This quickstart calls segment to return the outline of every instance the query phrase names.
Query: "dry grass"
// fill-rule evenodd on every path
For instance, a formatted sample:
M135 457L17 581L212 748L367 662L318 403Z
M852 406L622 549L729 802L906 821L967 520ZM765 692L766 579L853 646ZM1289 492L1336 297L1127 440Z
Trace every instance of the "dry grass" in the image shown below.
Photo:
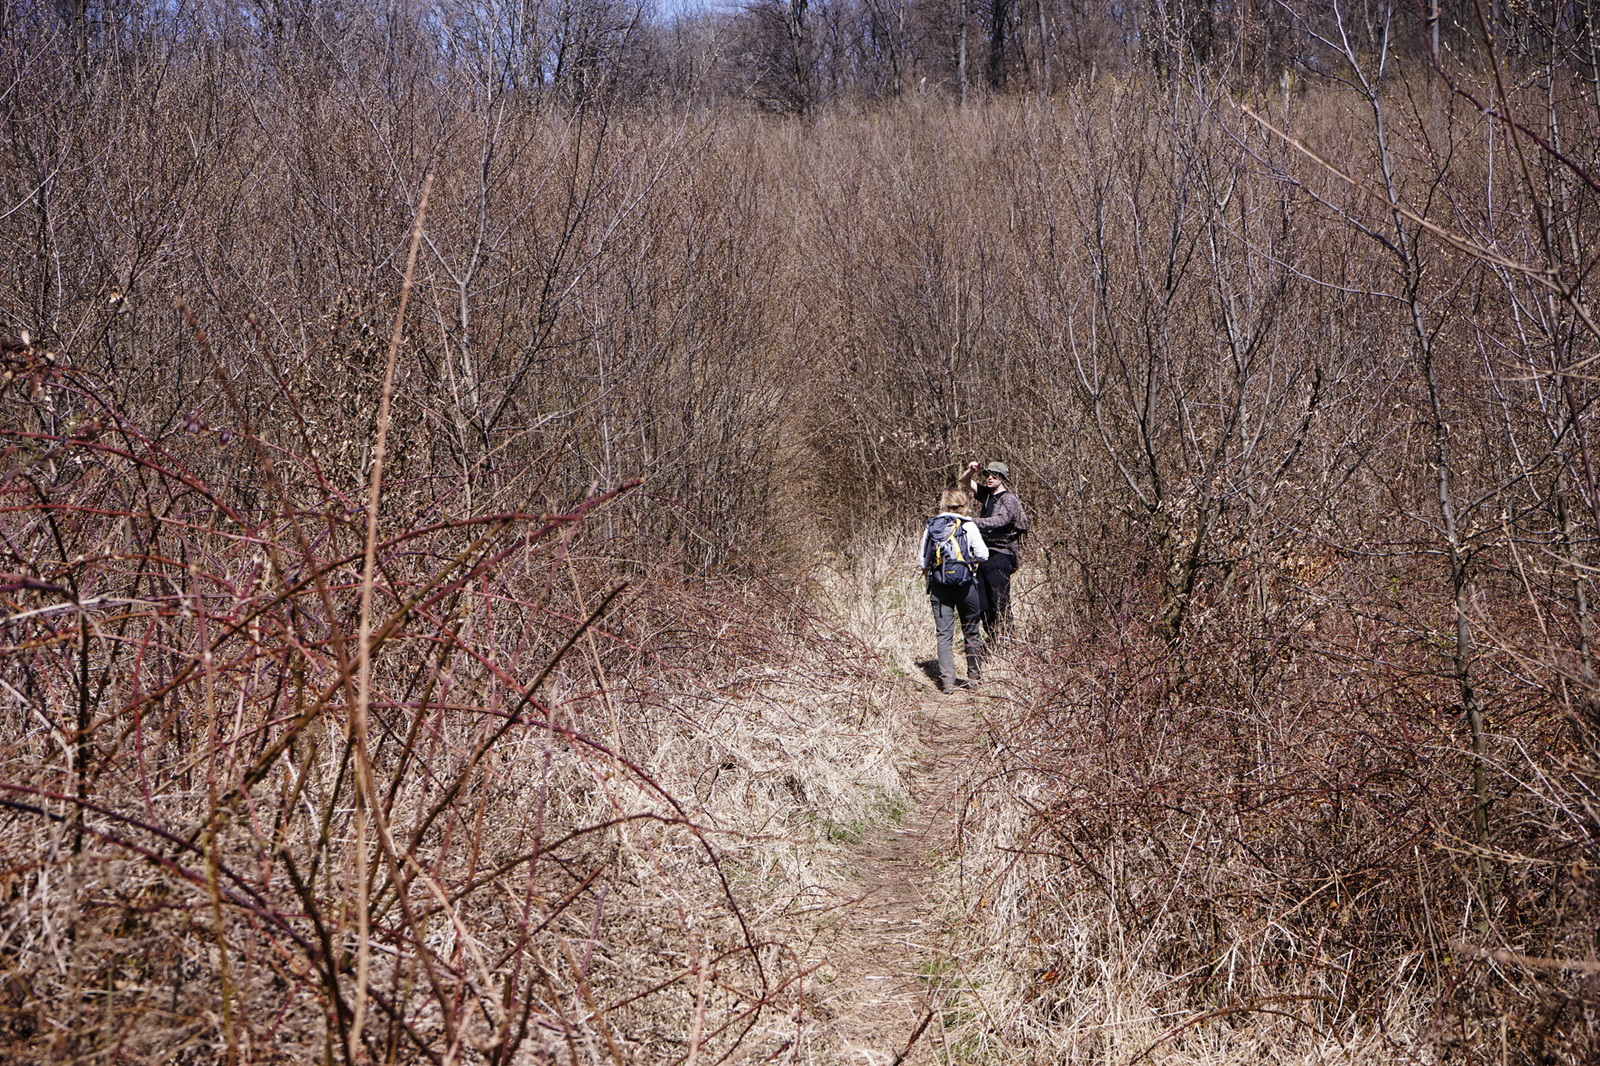
M111 1054L135 1060L303 1061L331 1057L500 1062L777 1054L800 1040L805 972L793 946L767 932L813 892L835 827L861 824L901 791L906 709L863 644L817 617L801 589L704 580L684 589L676 569L636 566L632 588L573 542L622 494L594 495L563 516L503 514L401 529L379 522L368 738L352 727L362 529L327 495L298 514L240 508L249 477L210 487L184 467L112 412L113 444L96 431L34 435L36 463L13 469L7 536L31 566L10 581L8 694L18 702L3 739L5 924L8 1053L54 1062ZM143 475L161 503L120 508L111 533L95 519L97 507ZM252 437L234 438L239 464L269 482L289 468ZM44 387L94 394L90 379L68 370ZM37 414L36 394L11 392L21 423Z
M1010 700L987 703L987 728L996 743L970 770L968 811L945 889L955 963L946 1018L964 1061L1174 1062L1473 1061L1478 1054L1535 1056L1542 1049L1581 1062L1586 1030L1571 1004L1581 1000L1589 941L1587 872L1564 865L1583 850L1594 774L1571 755L1561 718L1545 718L1545 737L1497 733L1493 783L1503 844L1490 858L1503 869L1490 916L1475 891L1480 868L1458 827L1468 823L1468 752L1457 720L1439 696L1448 686L1418 663L1355 675L1334 665L1352 654L1349 571L1323 582L1339 607L1318 612L1319 624L1295 637L1252 704L1221 670L1173 684L1171 648L1134 631L1085 639L1063 629L1030 652L1009 686ZM1483 940L1550 944L1538 951L1478 949ZM1564 1018L1555 1032L1530 1026L1533 1017ZM1497 1020L1520 999L1523 1022ZM1217 664L1209 649L1191 661Z

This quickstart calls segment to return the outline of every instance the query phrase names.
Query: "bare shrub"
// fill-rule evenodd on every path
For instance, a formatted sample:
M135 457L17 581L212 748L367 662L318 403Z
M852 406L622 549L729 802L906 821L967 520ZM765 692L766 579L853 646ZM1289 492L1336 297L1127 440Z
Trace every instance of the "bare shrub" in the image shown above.
M970 952L997 951L968 1040L1062 1057L1252 1054L1264 1038L1280 1053L1315 1055L1332 1046L1373 1061L1408 1052L1469 1061L1488 1045L1522 1061L1582 1061L1592 1053L1592 872L1571 857L1593 851L1593 739L1586 712L1587 583L1566 578L1589 539L1566 494L1586 481L1582 419L1559 412L1588 389L1565 370L1561 344L1515 322L1562 320L1553 300L1531 317L1508 279L1556 276L1497 263L1487 244L1436 242L1419 201L1450 204L1452 229L1496 233L1496 249L1553 243L1511 234L1511 215L1477 161L1433 150L1472 135L1440 91L1373 92L1366 120L1334 105L1307 113L1343 137L1394 138L1350 186L1253 145L1230 173L1183 101L1122 103L1159 119L1145 149L1079 140L1076 205L1109 225L1080 227L1078 269L1053 271L1056 336L1076 342L1075 366L1106 369L1112 392L1080 372L1081 424L1109 462L1078 493L1084 505L1128 516L1115 537L1067 546L1096 613L1044 620L1037 693L990 724L1001 743L975 782L965 875L997 908ZM1254 167L1315 197L1265 212L1250 209ZM1320 330L1272 328L1278 291ZM1258 322L1265 330L1262 363L1238 358ZM1207 212L1219 187L1237 215ZM1589 224L1577 209L1562 217L1573 235ZM1123 111L1080 123L1094 134ZM1072 583L1045 592L1070 604Z
M277 474L290 468L251 431L190 426L154 440L102 400L92 377L37 355L7 391L12 426L63 393L95 407L63 432L13 431L9 440L7 687L19 710L6 737L8 957L14 1035L60 1059L117 1046L139 1054L302 1058L323 1042L338 1053L431 1058L465 1053L501 1062L534 1049L585 1056L607 1043L679 1048L695 1032L709 1051L766 1031L765 1012L792 1001L793 965L745 928L722 873L724 853L630 754L637 723L615 713L605 677L573 669L574 647L624 591L587 584L562 535L616 494L597 495L561 516L493 514L386 529L380 544L369 739L352 730L361 529L337 495L291 504ZM264 500L194 470L248 471L274 486Z

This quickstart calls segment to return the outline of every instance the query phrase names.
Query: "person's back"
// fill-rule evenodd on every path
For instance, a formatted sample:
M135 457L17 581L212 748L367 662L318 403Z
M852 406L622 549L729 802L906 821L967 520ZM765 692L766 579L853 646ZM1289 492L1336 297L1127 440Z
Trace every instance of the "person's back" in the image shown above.
M918 567L927 578L926 586L935 622L941 690L948 694L954 692L955 676L953 645L955 621L961 621L968 669L968 685L975 685L980 678L983 649L979 632L982 613L982 600L977 576L989 554L981 534L970 515L972 498L963 490L949 489L941 497L939 513L926 522L917 553Z
M945 512L935 516L927 521L925 539L924 567L930 583L954 586L964 586L976 580L979 561L972 547L973 543L982 543L982 539L966 517L958 513Z

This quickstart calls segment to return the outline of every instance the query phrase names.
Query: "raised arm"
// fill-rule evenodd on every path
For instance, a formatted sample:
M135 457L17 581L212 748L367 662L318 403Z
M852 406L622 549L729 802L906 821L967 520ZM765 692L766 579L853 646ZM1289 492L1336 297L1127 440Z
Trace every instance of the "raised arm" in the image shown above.
M958 477L957 484L960 489L975 497L977 489L977 477L982 467L981 463L975 460L968 463Z

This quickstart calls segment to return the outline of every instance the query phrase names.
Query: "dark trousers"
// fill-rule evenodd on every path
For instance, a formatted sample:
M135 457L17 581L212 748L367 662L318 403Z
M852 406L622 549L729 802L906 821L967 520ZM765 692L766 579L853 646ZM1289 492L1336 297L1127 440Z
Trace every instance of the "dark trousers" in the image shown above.
M983 646L979 631L982 612L982 598L977 582L958 588L930 583L928 591L935 622L941 689L947 693L953 691L955 680L955 667L953 647L955 624L958 618L962 627L969 682L980 679Z
M1002 551L991 550L990 555L980 566L978 583L982 590L984 627L991 641L1000 636L1010 626L1010 589L1011 577L1017 566L1016 556Z

